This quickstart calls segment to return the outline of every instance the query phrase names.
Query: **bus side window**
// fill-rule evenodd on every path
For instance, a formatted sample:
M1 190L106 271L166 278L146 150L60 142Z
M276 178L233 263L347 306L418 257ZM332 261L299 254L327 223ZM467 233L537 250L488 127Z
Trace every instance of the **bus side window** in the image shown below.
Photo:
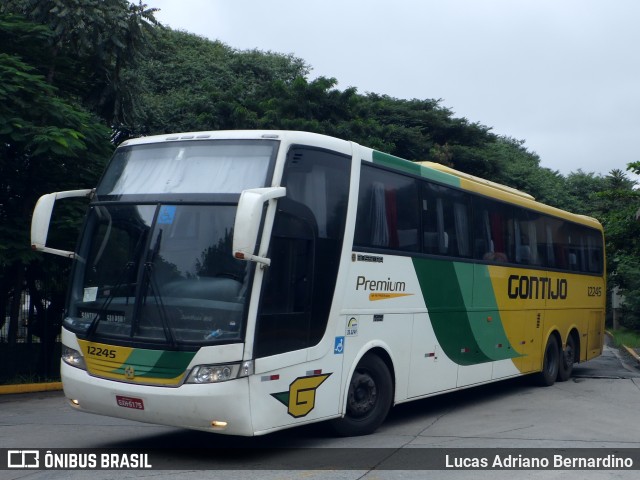
M588 273L602 273L602 240L600 236L596 236L594 233L589 232L587 235L588 265Z
M547 260L545 266L550 267L556 267L556 251L555 247L554 238L553 228L548 218L545 222L545 232L546 258Z
M555 218L546 218L546 224L547 246L549 260L548 265L549 267L569 270L568 248L567 250L568 238L568 233L565 228L563 228L564 223L560 220Z
M309 347L318 343L325 334L337 277L345 225L351 161L349 157L325 150L294 146L288 153L282 183L287 189L287 196L279 200L270 247L271 264L265 276L258 316L254 356L262 357Z
M527 212L526 210L517 208L515 211L514 219L515 241L515 259L516 263L527 265L539 265L538 251L538 234L536 226L536 221L531 218L536 214Z
M544 216L538 214L535 219L536 220L532 220L533 228L535 229L535 233L537 241L536 246L536 255L537 261L536 265L543 266L547 266L548 262L547 255L546 233L545 228Z
M575 224L569 226L569 242L568 247L570 263L569 266L570 270L584 272L592 272L591 265L592 262L591 257L591 246L593 242L591 238L591 234L585 227Z
M474 258L479 259L484 259L489 254L493 253L493 243L491 237L491 233L488 210L479 208L474 208L474 234L473 238L474 252Z
M475 198L474 203L475 216L474 229L474 252L475 258L497 263L505 263L513 260L515 247L514 236L514 231L511 206L496 202L489 202L483 199Z
M469 203L467 198L464 198L460 201L456 201L453 205L453 214L456 236L456 244L458 251L458 256L463 257L471 257L470 236L470 230Z
M423 245L422 249L423 253L435 255L446 255L449 247L449 235L445 232L444 221L444 203L439 190L439 186L431 184L423 184L422 191L422 233Z
M427 183L422 186L422 205L423 253L459 257L471 257L471 252L470 234L469 195L448 187Z
M413 178L379 169L368 165L362 165L356 226L354 243L359 246L407 251L411 252L419 250L418 235L418 196L416 182Z
M308 339L311 307L310 294L312 287L313 263L313 241L315 237L314 226L307 221L288 212L290 205L284 205L285 208L279 208L275 222L270 248L271 266L267 269L262 293L259 319L257 327L255 351L256 357L261 357L304 348L308 345Z

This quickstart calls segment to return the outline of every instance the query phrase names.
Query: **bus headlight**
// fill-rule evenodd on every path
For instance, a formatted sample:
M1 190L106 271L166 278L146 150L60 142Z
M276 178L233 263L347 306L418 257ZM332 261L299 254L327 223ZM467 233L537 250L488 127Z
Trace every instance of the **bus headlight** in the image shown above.
M219 365L198 365L192 369L185 383L201 384L210 383L217 383L247 376L253 373L253 361L246 361L248 362Z
M81 353L76 350L63 345L62 348L62 353L61 357L64 362L69 365L86 371L86 366L84 358Z

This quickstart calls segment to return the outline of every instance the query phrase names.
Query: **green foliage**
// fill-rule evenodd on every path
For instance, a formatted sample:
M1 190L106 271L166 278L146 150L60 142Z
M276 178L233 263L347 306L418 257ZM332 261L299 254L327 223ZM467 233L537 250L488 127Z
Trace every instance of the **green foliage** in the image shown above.
M632 255L620 252L616 254L615 261L615 274L612 281L621 288L625 300L622 307L621 323L625 326L635 330L640 331L640 258L637 253Z
M31 251L29 237L31 213L38 197L49 192L94 186L112 150L110 139L113 130L135 114L135 88L126 88L120 71L139 59L145 36L154 25L153 12L141 3L134 5L124 0L5 0L0 7L0 324L4 323L7 303L11 297L9 341L16 341L19 293L27 282L32 299L38 299L36 307L43 311L45 299L38 292L39 279L54 267L38 265L44 259ZM53 227L52 239L73 245L71 238L77 237L77 224L86 206L63 201L59 213L60 219ZM48 301L59 303L59 291Z
M478 154L484 161L487 166L484 173L479 176L519 189L532 195L539 201L556 206L561 206L563 199L563 186L564 178L558 173L539 166L540 161L538 156L527 151L524 146L524 142L506 137L500 137L496 141L484 145Z
M607 177L603 178L602 189L593 196L592 200L594 209L593 213L601 222L605 230L607 258L607 270L609 278L608 289L618 286L625 299L621 323L630 328L640 330L640 223L636 219L636 213L640 205L640 194L635 188L635 184L622 170L612 170Z
M56 88L47 83L45 78L37 72L36 68L25 62L18 54L0 53L0 223L3 248L0 252L0 267L20 259L25 261L34 257L29 248L28 235L30 214L36 200L42 193L75 187L79 182L94 181L110 149L107 142L109 131L87 111L61 98ZM33 41L35 46L43 39L42 29L29 30L28 25L11 16L8 21L0 23L0 37L10 36L14 27L21 32L24 44ZM32 38L27 37L30 30L35 34Z
M616 330L610 330L610 332L613 336L613 342L615 346L619 348L623 346L626 346L630 348L640 348L640 333L636 330L630 330L623 327Z
M40 44L38 50L29 50L30 56L39 51L40 61L34 64L46 78L47 82L68 94L76 96L78 101L104 119L108 125L117 126L131 122L136 113L138 91L135 84L127 84L122 74L123 69L132 66L140 59L146 45L146 38L156 30L157 22L152 14L158 9L148 9L143 3L133 4L125 0L7 0L0 12L19 14L35 24L47 27L47 41Z
M479 152L486 143L498 140L487 127L452 117L451 111L441 106L438 100L402 100L375 94L360 95L355 88L337 90L337 79L320 77L312 80L308 78L309 68L303 61L292 56L256 51L237 51L219 42L214 42L183 32L163 30L152 38L148 55L135 70L127 71L128 79L142 86L141 108L142 114L128 135L133 136L167 132L227 129L287 129L304 130L347 138L368 146L410 159L423 160L436 159L477 174L485 173L491 168Z
M563 207L576 213L588 215L596 215L599 211L599 200L598 193L607 189L607 181L605 177L592 173L588 173L578 170L567 175L564 187L564 195L565 197Z
M129 69L124 74L129 84L140 85L140 113L133 125L117 141L123 140L128 136L132 136L181 131L251 128L259 128L260 120L256 105L273 96L269 94L279 83L290 85L297 78L307 74L309 70L302 61L291 56L253 51L238 52L219 42L212 42L187 33L162 29L149 39L148 54L135 69Z

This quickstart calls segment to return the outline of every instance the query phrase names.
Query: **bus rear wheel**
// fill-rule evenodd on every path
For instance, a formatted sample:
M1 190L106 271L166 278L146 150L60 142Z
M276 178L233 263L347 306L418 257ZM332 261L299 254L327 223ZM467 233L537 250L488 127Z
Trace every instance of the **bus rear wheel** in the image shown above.
M374 432L384 421L391 407L393 396L393 383L388 367L378 355L368 354L361 359L354 372L348 388L346 411L345 417L331 421L331 426L338 435L345 436L353 436L366 435Z
M554 384L558 376L560 361L560 355L558 343L553 335L551 335L548 340L545 349L542 371L537 374L537 383L543 386L550 386Z
M572 373L574 363L576 346L574 338L571 334L567 339L566 348L562 351L561 360L559 364L558 381L567 381L570 377Z

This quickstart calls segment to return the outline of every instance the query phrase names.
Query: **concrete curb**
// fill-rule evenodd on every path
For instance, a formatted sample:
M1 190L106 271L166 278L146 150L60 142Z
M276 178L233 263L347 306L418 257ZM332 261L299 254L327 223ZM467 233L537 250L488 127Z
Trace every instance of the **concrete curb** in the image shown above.
M622 346L634 359L640 363L640 355L633 349L623 344ZM606 335L607 335L612 339L614 338L613 337L612 333L607 330L605 330Z
M38 392L51 391L62 390L62 382L51 382L49 383L23 384L9 385L0 386L0 395L5 394L9 394L32 393Z
M627 345L622 345L628 352L632 357L634 357L640 364L640 356L635 350L631 348L626 346Z

